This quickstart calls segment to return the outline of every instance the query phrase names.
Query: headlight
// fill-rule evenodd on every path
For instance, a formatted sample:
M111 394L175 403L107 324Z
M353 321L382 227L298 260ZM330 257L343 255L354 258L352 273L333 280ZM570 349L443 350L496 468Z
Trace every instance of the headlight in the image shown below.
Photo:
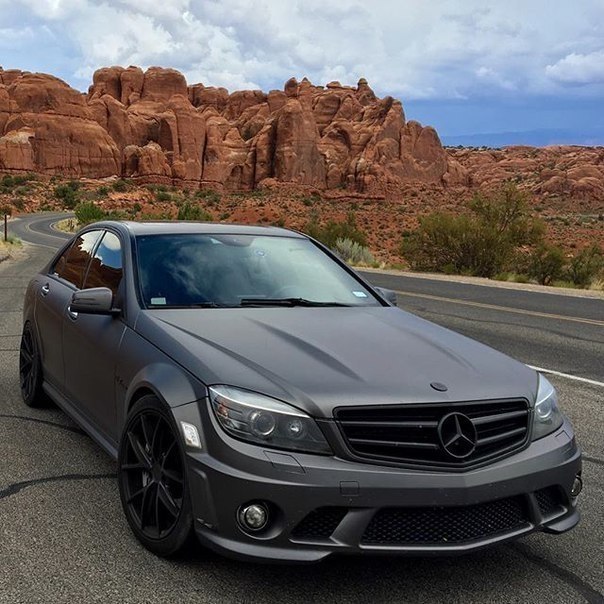
M220 426L231 436L255 444L284 449L326 454L331 454L331 450L315 421L303 412L287 404L263 395L227 386L220 385L209 388L211 405Z
M558 399L556 391L552 384L541 374L539 376L539 384L534 411L533 441L549 434L559 428L563 422L563 417L558 407Z

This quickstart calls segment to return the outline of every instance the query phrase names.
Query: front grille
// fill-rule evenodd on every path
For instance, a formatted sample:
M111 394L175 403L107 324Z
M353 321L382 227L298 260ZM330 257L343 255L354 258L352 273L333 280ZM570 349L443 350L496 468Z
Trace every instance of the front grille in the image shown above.
M323 540L328 539L335 530L347 512L347 508L341 507L322 507L314 510L307 515L295 528L292 532L292 537L296 539L305 540Z
M402 545L425 544L443 545L469 542L519 530L529 525L528 515L523 497L513 497L481 504L462 507L434 508L385 508L378 511L367 527L362 539L362 544L373 545Z
M535 495L541 515L545 518L556 515L564 511L564 507L562 501L560 489L552 486L535 492Z
M523 447L528 440L530 411L526 399L449 403L354 407L343 407L336 409L334 415L349 448L354 455L368 459L382 460L387 462L449 468L464 468L511 453ZM441 420L452 412L460 413L470 419L476 432L475 449L462 458L453 457L444 448L438 433Z

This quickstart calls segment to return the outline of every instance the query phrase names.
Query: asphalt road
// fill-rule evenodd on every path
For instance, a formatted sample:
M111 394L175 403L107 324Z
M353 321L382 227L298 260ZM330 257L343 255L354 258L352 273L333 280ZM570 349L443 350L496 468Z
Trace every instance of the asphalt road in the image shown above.
M196 548L185 561L161 561L138 545L128 529L121 510L115 478L115 464L58 409L31 410L20 401L17 373L22 300L27 281L47 260L63 236L47 231L55 216L12 221L9 228L20 237L43 245L27 245L21 258L0 263L0 589L0 602L321 602L491 602L604 603L604 386L551 375L585 452L584 473L585 487L579 503L584 517L576 529L559 537L537 534L516 542L462 558L336 558L312 567L254 565L232 561ZM480 291L470 286L376 274L369 276L374 283L407 293L399 296L399 306L483 341L526 362L598 382L603 380L604 332L602 302L481 287Z

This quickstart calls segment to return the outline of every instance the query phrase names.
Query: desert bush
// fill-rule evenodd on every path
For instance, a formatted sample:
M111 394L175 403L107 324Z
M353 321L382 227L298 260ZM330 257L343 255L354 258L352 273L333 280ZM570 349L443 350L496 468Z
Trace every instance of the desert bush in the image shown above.
M370 266L376 263L374 256L368 248L350 239L338 238L332 248L335 253L346 262L353 265L359 265Z
M37 179L36 175L32 173L28 173L24 175L15 175L5 174L0 181L0 193L10 193L16 188L22 187L28 183Z
M328 247L332 248L335 246L338 239L347 239L357 243L361 246L367 246L367 239L365 233L357 227L354 213L350 212L345 221L338 222L331 220L324 224L321 224L317 213L313 213L310 220L305 227L304 231L311 237L320 241Z
M203 199L209 205L217 205L221 201L221 197L219 193L211 189L201 189L195 192L195 197L198 199Z
M558 246L545 243L539 243L528 256L526 266L526 272L528 276L535 279L539 283L543 285L551 285L552 282L560 278L564 272L565 256L563 249Z
M119 179L114 182L113 182L111 186L114 191L119 192L123 192L127 191L129 187L129 183L125 180L123 179Z
M589 247L582 250L571 259L567 271L567 276L574 285L582 288L589 287L596 278L604 273L604 254L602 250L599 246L594 244Z
M190 201L186 201L178 208L177 220L192 221L213 221L213 216L198 204Z
M438 211L421 218L419 228L402 240L401 251L413 269L466 274L485 277L492 277L506 269L513 261L520 246L536 244L542 240L544 229L543 221L530 217L526 195L510 184L492 195L477 194L468 205L467 211L459 214Z
M54 195L58 200L62 202L63 206L68 209L74 209L78 204L80 200L79 191L80 187L80 183L76 181L70 181L67 183L57 185L54 190Z
M108 217L107 213L92 202L86 201L88 202L80 202L74 209L75 216L80 227L104 219Z

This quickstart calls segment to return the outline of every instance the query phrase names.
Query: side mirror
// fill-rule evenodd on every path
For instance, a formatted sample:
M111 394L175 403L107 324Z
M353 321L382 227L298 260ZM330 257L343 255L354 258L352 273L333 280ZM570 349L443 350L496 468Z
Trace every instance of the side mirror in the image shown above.
M94 288L84 289L73 293L69 310L73 313L91 314L98 315L115 315L119 313L119 309L113 308L113 293L108 287L98 287Z
M391 304L395 306L397 305L397 297L396 292L385 288L379 287L374 287L378 294L379 294Z

